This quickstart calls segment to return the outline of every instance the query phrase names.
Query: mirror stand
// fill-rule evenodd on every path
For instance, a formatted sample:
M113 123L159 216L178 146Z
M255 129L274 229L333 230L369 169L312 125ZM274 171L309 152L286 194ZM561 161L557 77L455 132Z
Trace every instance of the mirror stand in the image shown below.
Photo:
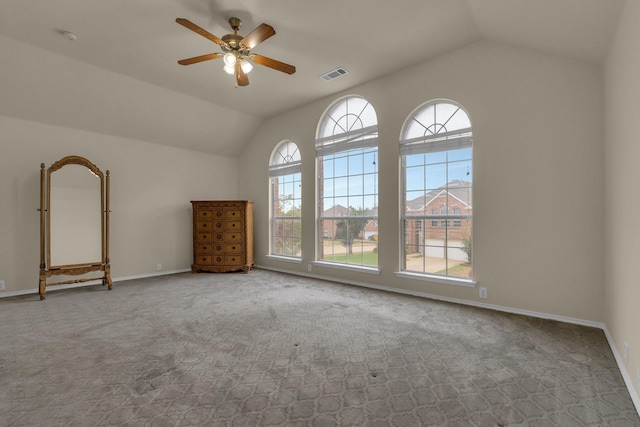
M41 163L40 190L40 246L39 293L41 301L46 298L46 290L47 286L87 282L101 279L102 285L111 290L113 285L110 270L109 247L109 214L110 172L106 170L106 177L91 161L79 156L67 156L53 164L45 171L45 164ZM47 279L53 276L71 276L86 275L93 272L102 272L101 277L85 277L53 283L48 283Z

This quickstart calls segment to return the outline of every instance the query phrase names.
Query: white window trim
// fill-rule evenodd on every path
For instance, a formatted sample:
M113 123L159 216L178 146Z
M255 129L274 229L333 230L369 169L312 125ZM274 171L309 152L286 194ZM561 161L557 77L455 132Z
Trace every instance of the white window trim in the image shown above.
M377 275L381 274L381 270L375 267L359 266L359 265L330 262L317 260L311 262L312 265L322 267L332 268L337 269Z
M394 272L396 277L401 278L447 284L473 288L477 286L477 281L473 279L462 278L458 278L451 276L446 276L436 275L425 273L402 271Z
M298 257L279 255L275 255L269 254L265 257L270 260L287 262L299 264L302 264L302 257Z

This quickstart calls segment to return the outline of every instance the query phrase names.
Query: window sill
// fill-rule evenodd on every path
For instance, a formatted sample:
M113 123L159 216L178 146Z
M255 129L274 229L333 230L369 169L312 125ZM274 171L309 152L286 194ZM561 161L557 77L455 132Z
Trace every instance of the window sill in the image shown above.
M315 266L330 268L340 269L350 271L378 275L380 274L380 270L378 268L352 265L335 263L320 261L312 261L311 264Z
M300 258L295 257L291 257L276 255L266 255L266 258L270 260L280 261L292 263L302 264L302 259Z
M478 282L472 279L461 278L445 277L436 275L412 272L402 271L400 272L396 272L394 273L396 277L403 278L447 284L468 287L476 287Z

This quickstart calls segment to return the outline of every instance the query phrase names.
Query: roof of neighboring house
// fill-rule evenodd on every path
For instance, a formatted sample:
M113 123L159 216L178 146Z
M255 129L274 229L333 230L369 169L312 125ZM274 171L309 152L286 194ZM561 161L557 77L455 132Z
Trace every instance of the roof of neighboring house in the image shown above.
M470 190L472 186L470 182L459 180L455 180L436 189L432 190L421 196L406 202L406 206L408 210L420 210L422 209L441 194L447 193L470 207L472 204L472 193Z
M322 216L325 217L332 217L347 216L349 213L349 209L343 206L338 204L331 207L322 212Z

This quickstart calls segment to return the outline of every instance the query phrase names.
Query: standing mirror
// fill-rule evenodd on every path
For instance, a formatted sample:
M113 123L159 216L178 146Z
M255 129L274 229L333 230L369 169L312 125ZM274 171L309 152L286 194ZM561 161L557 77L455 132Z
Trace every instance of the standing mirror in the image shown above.
M46 171L45 164L41 164L40 226L41 230L41 252L39 286L40 300L45 299L47 286L84 282L99 279L112 290L112 281L110 275L109 246L109 171L104 175L91 161L79 156L68 156L52 164ZM48 283L48 278L55 276L79 276L84 277ZM96 279L94 272L100 272L101 276Z

